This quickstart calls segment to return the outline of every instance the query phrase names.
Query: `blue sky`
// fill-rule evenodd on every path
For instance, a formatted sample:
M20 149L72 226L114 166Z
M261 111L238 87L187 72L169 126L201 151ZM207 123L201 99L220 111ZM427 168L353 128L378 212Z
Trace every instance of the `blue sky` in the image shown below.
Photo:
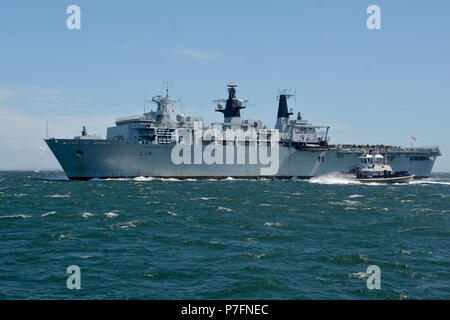
M296 88L297 97L290 105L312 123L329 124L332 143L366 143L410 146L412 135L417 138L416 145L440 145L443 155L437 160L434 171L450 171L449 121L450 117L450 1L314 0L302 1L66 1L1 1L0 8L0 164L1 169L29 169L58 168L58 164L42 141L48 119L50 136L73 137L86 125L90 133L104 134L118 116L143 113L144 95L148 98L164 91L164 81L169 81L173 98L182 98L185 113L204 117L206 123L221 120L221 114L213 112L212 100L226 97L226 82L238 82L238 96L249 100L252 105L242 112L243 117L261 119L269 126L274 126L277 106L276 96L279 88ZM373 3L381 7L381 30L368 30L366 26L366 8ZM81 30L70 30L66 28L67 8L71 3L81 7Z

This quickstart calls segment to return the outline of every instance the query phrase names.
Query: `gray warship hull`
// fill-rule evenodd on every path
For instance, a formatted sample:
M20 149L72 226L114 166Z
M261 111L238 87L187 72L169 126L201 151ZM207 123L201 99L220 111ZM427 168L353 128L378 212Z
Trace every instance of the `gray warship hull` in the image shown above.
M435 160L440 154L439 147L419 148L405 148L386 146L329 145L328 126L311 124L298 113L297 119L289 119L292 114L288 108L287 99L294 95L284 92L280 93L276 124L274 129L267 129L260 120L241 118L240 111L246 108L246 100L238 99L236 95L236 84L230 83L228 87L228 99L217 100L217 112L223 113L224 121L212 123L210 127L203 127L203 119L199 117L186 116L180 111L174 120L170 116L169 107L175 112L174 100L170 100L168 89L165 96L157 95L151 100L158 105L156 109L139 116L129 116L116 119L116 125L107 129L106 139L99 139L88 135L85 126L81 135L72 139L46 139L47 144L70 179L115 178L145 176L149 177L200 178L225 178L229 177L244 178L268 177L275 178L308 178L334 172L356 172L360 156L365 153L381 153L396 171L409 171L417 177L429 177Z
M365 152L359 148L344 148L337 146L329 146L324 148L300 149L293 147L279 146L279 164L275 174L262 174L263 165L259 164L227 164L174 164L171 155L174 144L133 144L104 139L51 139L45 140L69 179L78 180L88 180L94 178L118 178L143 176L185 179L190 178L256 178L260 177L273 178L309 178L333 172L351 172L359 164L359 157ZM385 150L384 153L387 157L392 168L397 171L408 171L415 174L416 178L425 178L430 176L436 158L439 154L439 148L407 148L395 150ZM248 160L249 149L245 146L245 155Z

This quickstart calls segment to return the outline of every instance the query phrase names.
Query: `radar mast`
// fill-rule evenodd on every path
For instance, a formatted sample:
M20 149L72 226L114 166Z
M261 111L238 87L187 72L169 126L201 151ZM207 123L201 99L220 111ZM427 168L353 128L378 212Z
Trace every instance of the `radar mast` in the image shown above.
M157 95L152 98L152 102L153 102L157 104L156 119L157 122L161 122L170 121L170 115L167 106L170 104L178 103L180 101L178 100L174 100L170 99L168 85L166 88L166 94L165 96Z
M236 94L236 90L237 84L233 83L227 83L228 91L228 99L215 100L214 102L217 102L217 107L216 112L220 112L224 114L224 122L231 122L240 121L240 110L246 108L246 104L249 100L237 99ZM226 104L224 110L222 103L225 102Z

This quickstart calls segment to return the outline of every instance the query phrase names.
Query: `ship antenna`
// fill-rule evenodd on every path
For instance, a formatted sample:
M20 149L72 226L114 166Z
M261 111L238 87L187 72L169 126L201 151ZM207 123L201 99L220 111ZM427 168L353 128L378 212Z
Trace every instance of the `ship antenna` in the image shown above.
M164 82L164 83L166 87L166 97L168 100L169 96L169 81L167 80L165 81Z
M48 133L48 120L46 120L46 138L47 140L49 136Z

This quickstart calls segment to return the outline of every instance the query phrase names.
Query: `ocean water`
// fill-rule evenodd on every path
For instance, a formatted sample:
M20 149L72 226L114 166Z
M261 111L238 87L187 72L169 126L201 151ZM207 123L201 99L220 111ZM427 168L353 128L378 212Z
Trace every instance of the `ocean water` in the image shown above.
M434 174L430 179L415 181L408 185L365 185L336 174L305 180L210 180L202 181L146 178L79 181L68 181L62 172L0 172L0 299L450 299L450 174ZM371 290L366 287L367 269L371 265L378 265L381 271L381 290ZM69 290L66 285L69 265L78 265L81 271L81 290Z

